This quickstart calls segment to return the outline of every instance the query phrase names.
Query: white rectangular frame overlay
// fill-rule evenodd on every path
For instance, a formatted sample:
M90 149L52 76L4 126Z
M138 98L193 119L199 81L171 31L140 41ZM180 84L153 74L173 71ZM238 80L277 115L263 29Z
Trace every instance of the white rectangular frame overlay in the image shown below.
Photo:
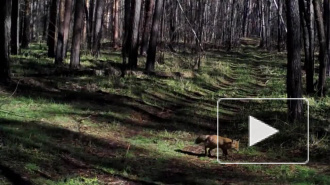
M304 162L221 162L219 159L219 144L217 140L217 159L218 163L223 164L307 164L309 161L309 103L308 99L304 98L219 98L217 102L217 135L219 135L219 105L220 101L225 100L283 100L304 100L307 104L307 160Z

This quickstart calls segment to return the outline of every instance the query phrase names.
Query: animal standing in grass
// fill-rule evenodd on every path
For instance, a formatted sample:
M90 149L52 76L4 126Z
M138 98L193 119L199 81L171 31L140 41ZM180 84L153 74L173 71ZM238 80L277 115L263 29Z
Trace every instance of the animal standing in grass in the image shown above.
M226 150L230 149L234 149L237 151L239 151L239 141L228 138L223 137L215 135L202 135L196 138L198 139L195 140L195 144L198 144L203 143L205 147L205 154L206 156L208 152L208 156L211 157L211 151L215 148L217 148L217 141L218 143L219 148L221 148L225 157L225 159L227 159L228 151ZM207 153L207 151L208 147L209 149Z

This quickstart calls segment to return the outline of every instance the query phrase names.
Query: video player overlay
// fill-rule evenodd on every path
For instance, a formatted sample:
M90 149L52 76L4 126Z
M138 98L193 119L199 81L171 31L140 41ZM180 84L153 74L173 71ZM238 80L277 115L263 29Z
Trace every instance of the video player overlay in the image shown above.
M217 158L220 163L233 164L306 164L309 159L309 146L308 142L309 138L309 107L307 99L287 99L283 98L277 99L264 99L253 98L249 99L220 99L218 102L218 135L228 137L240 141L239 154L245 155L237 155L235 151L231 151L226 160L220 147L219 149ZM289 122L288 104L294 101L300 101L302 104L302 110L303 118L299 121L292 123Z

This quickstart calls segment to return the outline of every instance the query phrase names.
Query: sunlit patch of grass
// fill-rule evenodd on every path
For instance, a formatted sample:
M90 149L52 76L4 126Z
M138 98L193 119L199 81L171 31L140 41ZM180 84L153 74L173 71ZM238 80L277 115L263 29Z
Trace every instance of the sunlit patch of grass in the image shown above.
M36 164L32 163L28 163L25 165L25 169L26 169L31 172L39 170L39 168Z
M36 183L42 183L52 185L98 185L102 183L97 177L89 178L91 177L68 177L60 181L54 182L49 180L45 180L47 181L41 179L37 180L36 179Z
M264 174L270 177L277 179L277 181L284 183L313 184L329 184L330 180L328 175L321 174L316 171L316 170L309 167L304 166L300 165L255 165L251 164L253 165L242 165L242 167L250 172Z
M181 155L183 155L175 151L177 149L183 148L184 147L186 142L175 138L168 138L166 139L155 136L156 137L148 137L139 136L131 138L130 139L130 143L135 145L136 146L144 148L152 152L148 155L155 155L159 156L159 154L161 154L161 158L171 157Z

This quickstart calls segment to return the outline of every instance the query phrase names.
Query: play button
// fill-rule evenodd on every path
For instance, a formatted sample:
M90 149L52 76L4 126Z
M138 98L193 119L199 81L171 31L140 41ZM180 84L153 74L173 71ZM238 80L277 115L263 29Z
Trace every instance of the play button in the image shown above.
M249 116L249 146L252 146L261 141L277 133L278 131L278 130L272 127L257 119L252 116Z

